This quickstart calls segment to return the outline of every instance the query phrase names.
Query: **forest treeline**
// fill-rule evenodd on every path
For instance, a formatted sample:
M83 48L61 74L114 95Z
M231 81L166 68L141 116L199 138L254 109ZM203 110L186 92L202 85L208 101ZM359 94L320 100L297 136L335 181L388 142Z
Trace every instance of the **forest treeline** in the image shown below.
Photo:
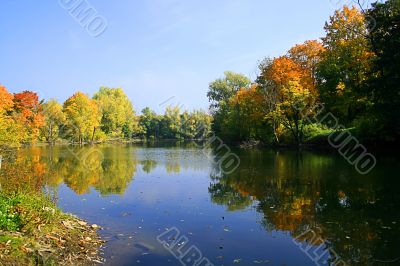
M176 106L167 107L164 115L158 115L149 108L145 108L140 116L136 114L132 104L122 89L102 87L92 98L81 92L77 92L62 104L53 99L43 102L35 92L27 91L13 94L8 92L4 86L0 86L0 145L7 146L16 146L27 143L34 143L38 141L52 143L64 140L75 143L96 142L137 138L178 139L198 139L210 133L212 117L204 111L199 110L191 111L184 111Z
M400 131L400 1L390 0L383 3L375 3L367 10L345 6L333 14L325 25L325 36L318 40L310 40L294 46L284 55L274 58L266 58L259 63L259 74L254 82L244 75L226 71L224 77L216 80L210 84L208 94L214 119L213 130L224 139L238 142L255 140L270 144L314 142L324 139L330 134L342 130L348 130L366 142L390 142L397 141Z

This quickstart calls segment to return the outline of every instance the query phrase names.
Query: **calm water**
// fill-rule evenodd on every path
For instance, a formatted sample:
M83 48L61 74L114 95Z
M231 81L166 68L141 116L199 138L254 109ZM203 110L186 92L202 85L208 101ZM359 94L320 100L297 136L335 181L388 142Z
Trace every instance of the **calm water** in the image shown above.
M399 185L400 159L378 158L378 166L367 176L360 175L336 153L275 151L268 150L236 151L241 160L240 166L233 174L225 175L220 173L217 166L202 150L189 145L177 147L147 147L121 145L78 148L58 147L37 147L22 150L12 165L4 163L0 174L2 186L27 186L31 189L40 189L44 186L47 193L51 194L63 210L77 215L104 228L100 233L107 242L102 251L108 265L182 265L166 248L157 241L157 236L172 228L188 239L179 243L182 253L194 245L215 265L316 265L312 260L325 251L329 252L321 258L333 260L338 256L349 265L400 265L400 200ZM172 244L175 238L169 237L168 241Z

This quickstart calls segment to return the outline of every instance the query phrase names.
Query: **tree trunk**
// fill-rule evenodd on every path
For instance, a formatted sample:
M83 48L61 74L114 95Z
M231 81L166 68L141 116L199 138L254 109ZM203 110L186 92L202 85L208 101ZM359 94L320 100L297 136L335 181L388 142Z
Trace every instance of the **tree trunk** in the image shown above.
M96 129L96 127L94 127L92 136L91 141L93 143L95 135Z

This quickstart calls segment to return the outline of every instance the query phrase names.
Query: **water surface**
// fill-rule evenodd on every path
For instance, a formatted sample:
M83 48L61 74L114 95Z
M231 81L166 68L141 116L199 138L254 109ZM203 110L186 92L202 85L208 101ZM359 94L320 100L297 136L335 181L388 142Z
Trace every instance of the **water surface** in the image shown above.
M229 175L220 172L216 163L202 150L193 145L180 145L152 147L124 145L91 147L34 147L21 150L12 164L4 163L0 174L2 184L10 187L23 185L35 189L43 189L51 195L62 209L103 227L99 234L107 241L102 250L107 265L183 265L156 239L160 234L173 228L188 239L185 243L179 243L182 252L194 246L215 265L315 265L314 258L321 266L325 260L345 262L349 265L399 265L400 208L399 180L400 160L387 157L378 158L378 166L368 175L362 176L337 153L278 151L266 150L236 151L241 161L239 168Z

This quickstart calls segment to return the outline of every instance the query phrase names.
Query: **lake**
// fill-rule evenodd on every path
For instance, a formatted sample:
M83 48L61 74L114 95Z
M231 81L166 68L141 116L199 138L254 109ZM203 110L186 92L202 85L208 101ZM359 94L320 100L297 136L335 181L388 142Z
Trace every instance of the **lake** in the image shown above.
M55 200L60 208L103 228L99 232L106 242L102 250L107 265L194 265L193 261L197 260L201 266L222 265L400 265L400 198L399 187L400 160L391 156L380 156L376 167L369 175L361 175L336 152L253 150L232 150L240 159L240 166L232 173L222 173L210 149L203 150L192 144L149 145L109 145L80 147L66 146L25 148L19 151L12 165L3 164L0 176L2 186L23 186L33 190L43 190Z

